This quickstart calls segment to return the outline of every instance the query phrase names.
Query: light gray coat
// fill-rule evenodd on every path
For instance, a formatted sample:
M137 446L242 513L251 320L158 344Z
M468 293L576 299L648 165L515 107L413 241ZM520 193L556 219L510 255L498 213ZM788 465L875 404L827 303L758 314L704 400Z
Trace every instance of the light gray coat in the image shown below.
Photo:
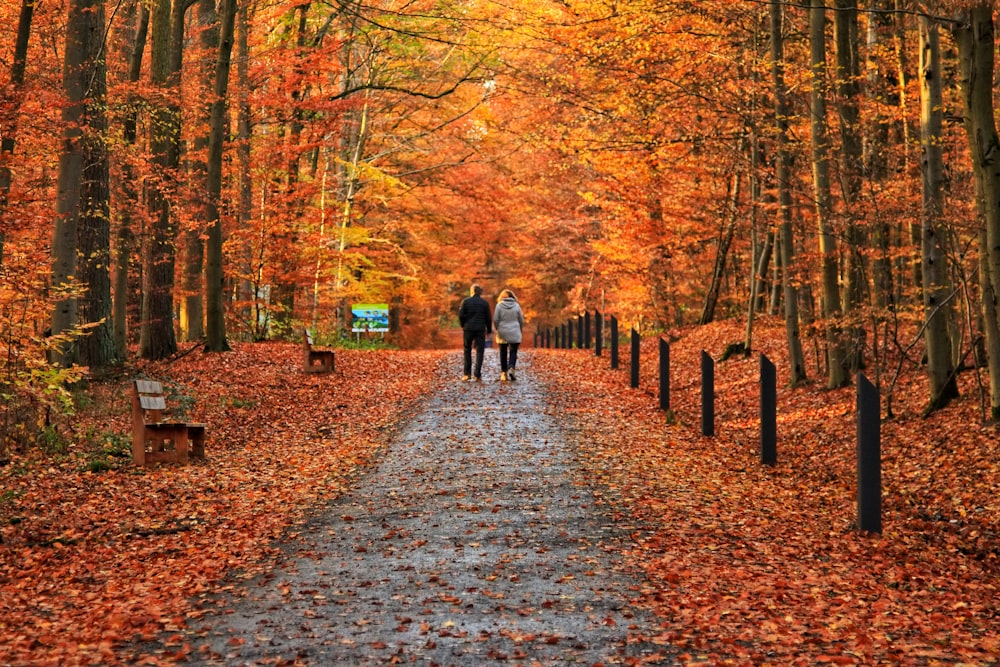
M524 324L524 318L523 313L515 297L506 297L497 304L494 311L494 327L497 333L497 342L502 343L520 343L522 339L522 331Z

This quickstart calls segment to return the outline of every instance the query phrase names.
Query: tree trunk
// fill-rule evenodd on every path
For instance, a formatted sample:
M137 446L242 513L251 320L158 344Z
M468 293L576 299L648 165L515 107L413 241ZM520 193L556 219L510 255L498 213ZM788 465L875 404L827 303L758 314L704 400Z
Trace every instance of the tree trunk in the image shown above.
M93 371L106 369L118 362L111 321L111 287L110 264L111 257L110 163L107 141L108 122L106 113L107 99L107 70L104 48L105 0L88 0L89 7L85 14L87 36L88 88L86 95L83 146L84 158L80 212L77 236L80 282L86 289L79 299L79 318L88 329L79 342L81 362Z
M300 163L303 151L301 142L304 125L301 105L307 85L304 76L299 88L293 90L292 99L293 108L288 129L288 155L286 183L288 201L296 201L295 192L298 188L300 176ZM275 282L272 295L278 306L274 321L285 334L290 330L295 313L296 301L298 256L288 260L295 266L288 266L286 270L274 274L279 277ZM306 49L309 5L304 4L295 8L298 13L296 40L297 49L300 54ZM290 221L286 238L281 240L287 252L293 252L297 245L297 234ZM288 213L293 220L299 218L301 209Z
M792 219L792 203L790 179L791 173L791 158L789 150L789 108L783 70L784 64L782 26L782 4L772 3L770 15L773 88L775 104L776 142L776 177L778 189L780 224L780 252L781 258L783 295L785 311L786 336L789 358L789 385L794 386L806 379L805 367L799 327L798 296L795 278L793 274L794 242Z
M812 79L811 100L811 115L812 165L815 205L821 259L823 327L826 331L828 388L836 388L844 385L848 379L845 371L843 343L841 339L841 299L839 287L839 270L838 249L831 221L832 213L832 200L830 178L828 129L827 129L825 24L826 20L825 0L812 0L810 12L810 34Z
M151 31L152 43L150 70L153 84L162 95L151 114L150 147L159 182L152 183L149 194L149 217L151 222L147 247L146 267L143 276L143 299L140 354L144 359L158 360L169 356L178 350L173 317L173 299L176 229L167 192L175 188L179 159L180 124L178 95L183 28L183 2L178 2L172 9L170 0L157 0L152 9Z
M939 231L942 227L944 173L942 151L942 127L943 115L940 50L938 26L931 18L922 16L919 20L920 32L921 133L922 200L922 264L923 294L926 323L924 334L927 352L927 368L931 394L929 410L941 408L959 394L952 361L949 321L952 316L949 299L952 292L943 244L943 238Z
M217 352L230 349L227 343L224 312L223 239L220 206L227 98L237 0L224 0L214 82L214 91L210 120L207 172L207 212L208 232L206 278L206 290L208 315L207 330L207 350Z
M136 100L130 94L128 108L123 123L124 158L122 162L122 177L118 183L121 190L121 203L118 208L118 230L115 247L113 326L116 349L120 358L125 359L128 340L128 304L134 292L129 290L129 272L132 261L135 239L132 233L133 214L137 207L139 196L135 186L135 177L131 154L137 141L137 121ZM146 44L149 19L149 11L145 3L139 3L135 20L134 34L131 38L132 47L128 57L128 81L133 84L140 80L142 59Z
M871 267L873 288L870 300L880 312L891 310L895 307L895 295L892 254L892 226L885 216L879 216L871 222L871 244L872 254ZM889 143L892 116L876 112L869 122L863 135L861 163L865 174L874 182L882 183L889 173L886 147ZM873 0L871 6L875 11L868 16L867 53L874 54L894 43L893 34L898 24L897 17L886 9L893 4L888 0ZM865 96L868 100L881 99L891 100L898 96L905 104L905 90L890 85L890 77L873 63L868 69ZM903 80L897 58L896 81ZM898 49L903 37L900 30L899 39L894 41ZM909 150L907 146L902 146L904 153ZM908 127L904 121L903 128Z
M183 298L180 304L179 328L185 340L196 341L205 337L205 254L204 229L198 225L185 230L182 236L184 257L182 278ZM197 69L197 84L203 103L198 106L199 116L196 126L208 128L211 122L214 67L208 65L208 53L217 55L219 46L219 19L215 0L198 0L196 7L196 19L201 57ZM193 183L202 185L192 197L194 207L203 211L203 216L198 216L196 220L210 221L207 164L202 155L208 150L210 129L198 132L192 143L194 158L190 162L190 176Z
M253 205L252 172L250 143L252 131L249 95L250 88L249 75L249 44L248 40L249 20L246 2L240 2L237 11L239 29L237 33L237 108L236 112L237 132L236 156L238 191L238 206L235 213L236 228L241 230L249 228ZM252 247L248 244L244 244L240 261L238 301L249 304L256 303L255 281L250 278L256 275L252 253ZM261 338L258 333L257 307L247 307L240 314L245 320L254 340Z
M736 224L738 218L741 183L739 171L735 169L730 179L730 189L724 227L720 231L716 256L711 281L699 323L703 325L712 322L715 316L715 311L719 297L726 268L727 257L734 237Z
M990 281L981 285L984 300L989 300L992 307L984 303L991 385L991 419L1000 419L1000 356L993 353L1000 344L990 339L997 331L996 313L997 309L996 299L1000 291L1000 144L994 119L993 88L995 39L991 3L981 2L971 9L960 11L952 29L959 52L960 83L964 104L964 122L969 143L985 234L985 245L981 259Z
M861 194L861 166L863 162L863 143L861 135L859 100L861 79L858 48L857 0L836 0L835 33L837 63L836 74L841 140L841 188L846 224L846 280L842 303L844 318L845 369L852 375L861 368L863 361L864 330L857 315L868 291L866 287L866 257L864 249L870 245L858 224L856 212Z
M22 0L10 79L12 103L1 112L0 125L4 130L0 145L0 220L4 220L12 181L11 161L16 143L16 121L22 102L26 63L35 0ZM0 225L0 266L3 265L5 229Z
M90 0L72 0L69 4L63 68L63 84L65 103L60 116L63 128L59 164L55 221L52 245L52 271L51 282L55 298L51 322L51 336L57 337L52 353L52 362L69 367L76 359L73 345L74 331L78 324L78 302L76 293L77 261L77 228L80 212L81 186L83 166L83 129L85 100L90 72L88 66L89 20Z
M909 49L906 40L907 31L905 23L911 4L910 0L894 0L896 57L897 57L897 87L899 98L899 116L902 120L900 129L902 134L900 144L903 149L904 161L899 171L905 174L910 173L912 134L909 120L912 116L907 94L909 62L907 56ZM922 285L920 252L921 234L919 220L912 219L907 228L904 222L899 230L899 246L904 251L899 253L900 262L905 262L909 269L911 284L919 289ZM900 277L897 281L897 295L894 299L896 303L902 303L903 276L907 267L903 265L899 273Z

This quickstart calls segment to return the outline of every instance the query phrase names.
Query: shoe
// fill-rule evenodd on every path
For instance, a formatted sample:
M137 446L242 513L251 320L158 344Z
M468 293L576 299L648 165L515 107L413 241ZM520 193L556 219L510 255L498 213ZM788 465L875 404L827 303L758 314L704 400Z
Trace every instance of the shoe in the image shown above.
M508 381L508 375L505 371L500 374L500 382L504 382Z
M470 380L470 376L468 375L463 375L462 377L462 381L465 382Z
M510 381L514 381L516 380L514 371L513 367L508 371L507 376Z

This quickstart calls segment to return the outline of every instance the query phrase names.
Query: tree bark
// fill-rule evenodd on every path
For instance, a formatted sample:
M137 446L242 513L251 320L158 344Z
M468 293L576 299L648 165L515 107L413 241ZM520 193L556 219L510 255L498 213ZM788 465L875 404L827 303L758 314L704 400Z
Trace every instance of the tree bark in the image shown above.
M210 119L207 171L207 211L208 233L206 275L207 327L207 350L217 352L229 350L226 334L224 311L223 238L220 207L227 99L237 0L225 0L223 5L214 82L214 91Z
M153 165L157 168L157 180L150 186L149 201L150 226L143 280L143 302L140 341L140 356L152 360L163 359L177 351L177 342L174 328L173 299L175 261L176 223L172 214L168 193L176 187L180 147L179 84L185 0L178 0L173 6L169 0L157 0L151 12L151 30L152 44L150 70L153 85L162 96L151 113L150 144Z
M123 123L123 142L125 146L121 167L122 175L118 185L121 189L121 203L118 208L118 230L115 243L115 252L113 316L113 327L116 349L119 356L125 359L128 340L128 306L131 295L134 301L135 289L129 290L129 277L135 242L132 226L139 199L135 183L136 179L132 161L132 153L137 141L137 116L135 95L128 96L128 107ZM127 58L128 64L127 81L133 84L140 80L143 54L146 46L150 15L146 3L138 3L133 34L130 39L131 48Z
M739 171L735 169L729 180L730 184L725 223L719 234L716 256L710 284L699 323L703 325L714 321L715 313L726 268L727 257L735 234L735 230L739 212L739 201L741 190L741 183Z
M83 129L85 100L88 82L88 46L90 23L88 17L90 0L72 0L69 4L63 67L63 85L65 103L61 113L62 131L62 144L60 149L55 222L51 253L52 257L51 282L55 297L51 321L51 335L56 338L52 353L53 363L69 367L76 359L73 332L78 325L77 272L77 227L79 219L83 162Z
M182 284L183 297L180 304L179 328L186 341L197 341L205 337L205 242L202 238L207 229L196 225L185 230L182 236L184 259L183 263ZM215 0L198 0L196 6L196 18L201 56L197 68L197 84L203 103L198 106L199 117L196 122L198 127L208 128L211 122L214 66L215 60L209 61L208 54L218 56L219 42L219 18ZM197 220L210 221L207 162L203 155L208 149L210 130L206 129L194 138L192 144L194 159L190 160L190 182L201 185L192 196L192 205L203 212L203 216L198 216Z
M77 232L79 279L86 290L79 299L79 320L88 328L79 342L81 363L90 367L92 372L113 366L119 361L112 328L111 275L110 271L111 253L110 161L107 141L108 121L106 112L107 100L107 70L104 46L105 0L89 0L86 13L87 86L84 115L83 155L84 159L81 195L81 208Z
M922 263L923 295L926 323L924 334L927 352L927 370L931 393L929 410L939 409L959 394L952 361L949 320L953 315L948 299L952 293L943 245L942 224L944 174L942 150L942 131L943 113L939 32L937 24L928 17L920 17L920 54L922 210Z
M1000 143L994 119L993 88L995 42L992 3L981 2L972 8L958 12L952 28L959 54L959 78L964 104L963 113L979 200L979 209L983 217L985 246L981 260L989 282L981 285L984 302L985 327L987 339L991 402L990 411L992 419L1000 419L1000 356L992 353L1000 347L1000 341L993 340L998 331L996 298L1000 291Z
M857 314L868 292L866 282L866 256L864 249L871 244L856 221L862 183L861 167L864 157L859 104L861 75L859 62L858 39L857 0L837 0L834 25L837 64L836 79L841 141L841 190L844 209L846 242L845 263L845 287L843 291L842 307L844 318L845 371L852 375L861 368L863 361L864 331Z
M786 336L789 358L789 385L794 386L807 379L799 325L798 292L793 274L794 240L792 221L791 170L791 158L789 150L789 105L787 99L788 94L784 78L784 53L782 29L782 3L772 3L770 14L773 90L775 103L776 143L776 175L780 221L779 231L783 294L785 313Z
M826 333L828 388L842 387L847 381L844 363L845 356L841 336L841 299L839 285L839 267L838 248L831 220L832 214L826 91L826 44L825 29L826 17L825 0L812 0L810 12L810 35L812 80L811 99L811 115L812 167L816 217L821 259L823 327Z

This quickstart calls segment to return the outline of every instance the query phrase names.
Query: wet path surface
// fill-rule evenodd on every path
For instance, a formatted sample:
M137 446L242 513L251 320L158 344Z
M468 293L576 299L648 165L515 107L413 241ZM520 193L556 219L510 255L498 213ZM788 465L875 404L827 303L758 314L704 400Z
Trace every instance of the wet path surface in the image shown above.
M240 665L273 664L333 665L634 664L672 664L665 649L640 640L658 634L656 621L629 603L637 584L615 566L626 535L605 516L574 469L558 424L545 410L541 387L531 375L530 355L525 353L517 383L498 383L496 363L488 354L483 383L460 383L455 375L396 436L376 469L362 477L353 491L330 505L327 512L312 521L291 549L288 565L266 578L246 583L246 594L226 604L227 613L206 617L194 654L199 664ZM450 367L460 368L459 356Z

